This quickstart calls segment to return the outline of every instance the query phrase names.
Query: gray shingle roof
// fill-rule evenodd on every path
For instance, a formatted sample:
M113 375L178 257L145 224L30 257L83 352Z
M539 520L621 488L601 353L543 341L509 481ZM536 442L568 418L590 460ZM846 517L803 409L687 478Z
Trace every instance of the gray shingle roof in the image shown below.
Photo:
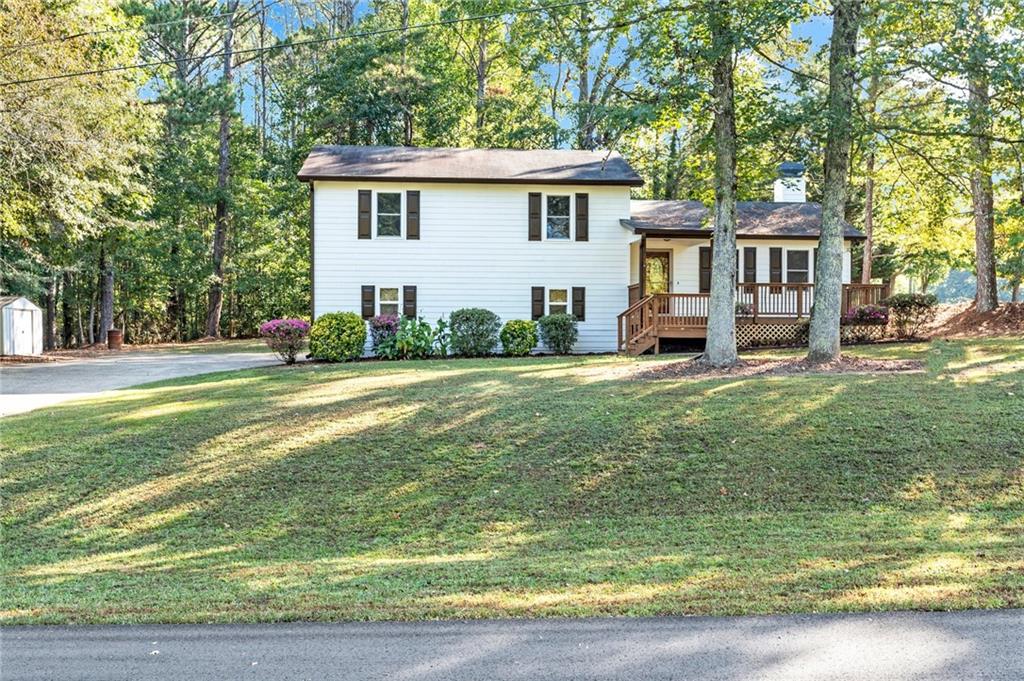
M447 182L476 182L510 184L582 184L640 186L644 182L618 152L566 150L461 149L453 148L346 146L316 146L311 150L298 175L298 180L357 180Z
M737 202L737 235L745 237L788 238L817 238L820 233L822 208L819 203L811 203ZM696 201L660 200L633 200L631 204L631 219L621 221L624 226L637 231L679 232L679 236L710 236L710 219L709 210L703 203ZM865 235L847 223L844 228L844 237L851 239L862 239Z

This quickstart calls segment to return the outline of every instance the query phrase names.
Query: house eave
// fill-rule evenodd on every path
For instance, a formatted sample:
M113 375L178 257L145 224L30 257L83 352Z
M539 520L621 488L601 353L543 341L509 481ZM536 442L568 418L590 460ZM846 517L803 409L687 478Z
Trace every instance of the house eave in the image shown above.
M386 176L356 175L320 175L298 174L297 179L301 182L329 181L348 182L379 182L402 183L443 184L493 184L516 185L562 185L585 186L615 186L642 187L645 182L639 178L631 180L574 179L516 178L485 178Z

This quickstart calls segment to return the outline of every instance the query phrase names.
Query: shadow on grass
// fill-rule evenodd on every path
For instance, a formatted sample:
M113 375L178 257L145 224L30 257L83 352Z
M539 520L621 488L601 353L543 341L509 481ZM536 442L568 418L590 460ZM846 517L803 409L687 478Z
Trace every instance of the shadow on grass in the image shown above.
M990 384L955 385L936 376L823 376L651 383L625 379L617 358L547 359L519 362L495 360L273 369L174 381L85 405L52 410L56 418L16 417L4 435L14 445L4 458L6 617L14 621L285 619L468 617L495 615L725 613L1020 604L1021 587L1020 403L1008 404ZM959 535L943 535L953 512L968 519ZM956 551L969 556L968 565L936 562ZM963 360L951 352L946 367Z

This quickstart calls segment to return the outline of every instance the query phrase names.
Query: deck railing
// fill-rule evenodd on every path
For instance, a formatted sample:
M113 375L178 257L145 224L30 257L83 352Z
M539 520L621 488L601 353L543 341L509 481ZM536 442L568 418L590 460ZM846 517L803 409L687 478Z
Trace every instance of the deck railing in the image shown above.
M618 337L620 351L646 338L657 337L660 330L698 329L707 327L709 293L656 293L636 300L618 319ZM814 285L809 283L740 283L736 289L737 318L756 323L763 320L797 320L809 317L814 297ZM841 305L843 313L854 307L871 304L878 305L888 294L887 287L881 285L845 284L842 290Z

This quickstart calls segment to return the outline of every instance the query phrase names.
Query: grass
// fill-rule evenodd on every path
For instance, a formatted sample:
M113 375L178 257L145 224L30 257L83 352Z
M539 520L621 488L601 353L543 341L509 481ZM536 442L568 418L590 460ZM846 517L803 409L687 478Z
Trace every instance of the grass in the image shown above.
M11 623L250 621L751 613L1024 607L1024 339L1003 339L859 347L857 355L925 358L927 373L694 380L633 381L628 375L637 360L610 356L315 365L234 372L171 381L3 420L3 586L0 621Z

